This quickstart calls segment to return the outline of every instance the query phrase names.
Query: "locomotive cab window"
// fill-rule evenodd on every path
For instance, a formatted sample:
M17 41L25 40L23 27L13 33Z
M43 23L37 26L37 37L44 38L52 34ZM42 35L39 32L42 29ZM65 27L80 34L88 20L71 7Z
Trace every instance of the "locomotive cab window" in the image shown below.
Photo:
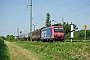
M64 29L62 28L54 28L54 32L64 32Z

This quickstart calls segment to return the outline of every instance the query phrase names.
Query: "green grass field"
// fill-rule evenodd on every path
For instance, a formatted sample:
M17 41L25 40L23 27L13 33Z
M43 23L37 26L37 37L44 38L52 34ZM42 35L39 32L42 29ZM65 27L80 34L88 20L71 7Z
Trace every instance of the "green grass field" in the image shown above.
M21 47L30 51L35 54L40 58L42 59L40 60L90 60L90 42L50 42L52 43L48 42L50 43L46 42L37 42L23 41L20 41L16 42L11 42Z

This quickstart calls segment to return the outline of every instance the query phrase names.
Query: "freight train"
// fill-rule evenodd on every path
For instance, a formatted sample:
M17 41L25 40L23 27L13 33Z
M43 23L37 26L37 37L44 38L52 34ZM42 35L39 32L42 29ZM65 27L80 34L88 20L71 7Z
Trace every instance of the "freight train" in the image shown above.
M50 26L52 27L42 28L44 29L39 29L35 31L32 32L32 40L35 41L40 41L38 40L47 41L63 41L64 39L64 33L65 35L64 31L64 27L62 26ZM30 35L29 33L28 37L31 38L29 37Z

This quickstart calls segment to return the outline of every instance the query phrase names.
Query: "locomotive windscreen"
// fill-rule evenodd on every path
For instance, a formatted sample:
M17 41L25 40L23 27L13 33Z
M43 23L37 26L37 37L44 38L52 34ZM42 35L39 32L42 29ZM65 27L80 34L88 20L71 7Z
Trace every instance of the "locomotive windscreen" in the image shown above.
M54 28L54 32L64 32L64 29L62 28Z

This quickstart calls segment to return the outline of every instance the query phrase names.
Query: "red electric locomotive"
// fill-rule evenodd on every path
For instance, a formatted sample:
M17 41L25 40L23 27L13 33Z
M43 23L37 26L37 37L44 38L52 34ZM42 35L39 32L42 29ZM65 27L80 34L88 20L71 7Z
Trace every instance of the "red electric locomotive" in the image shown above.
M47 40L58 41L63 41L64 39L64 27L62 26L52 26L41 30L41 37L39 37L43 40Z

